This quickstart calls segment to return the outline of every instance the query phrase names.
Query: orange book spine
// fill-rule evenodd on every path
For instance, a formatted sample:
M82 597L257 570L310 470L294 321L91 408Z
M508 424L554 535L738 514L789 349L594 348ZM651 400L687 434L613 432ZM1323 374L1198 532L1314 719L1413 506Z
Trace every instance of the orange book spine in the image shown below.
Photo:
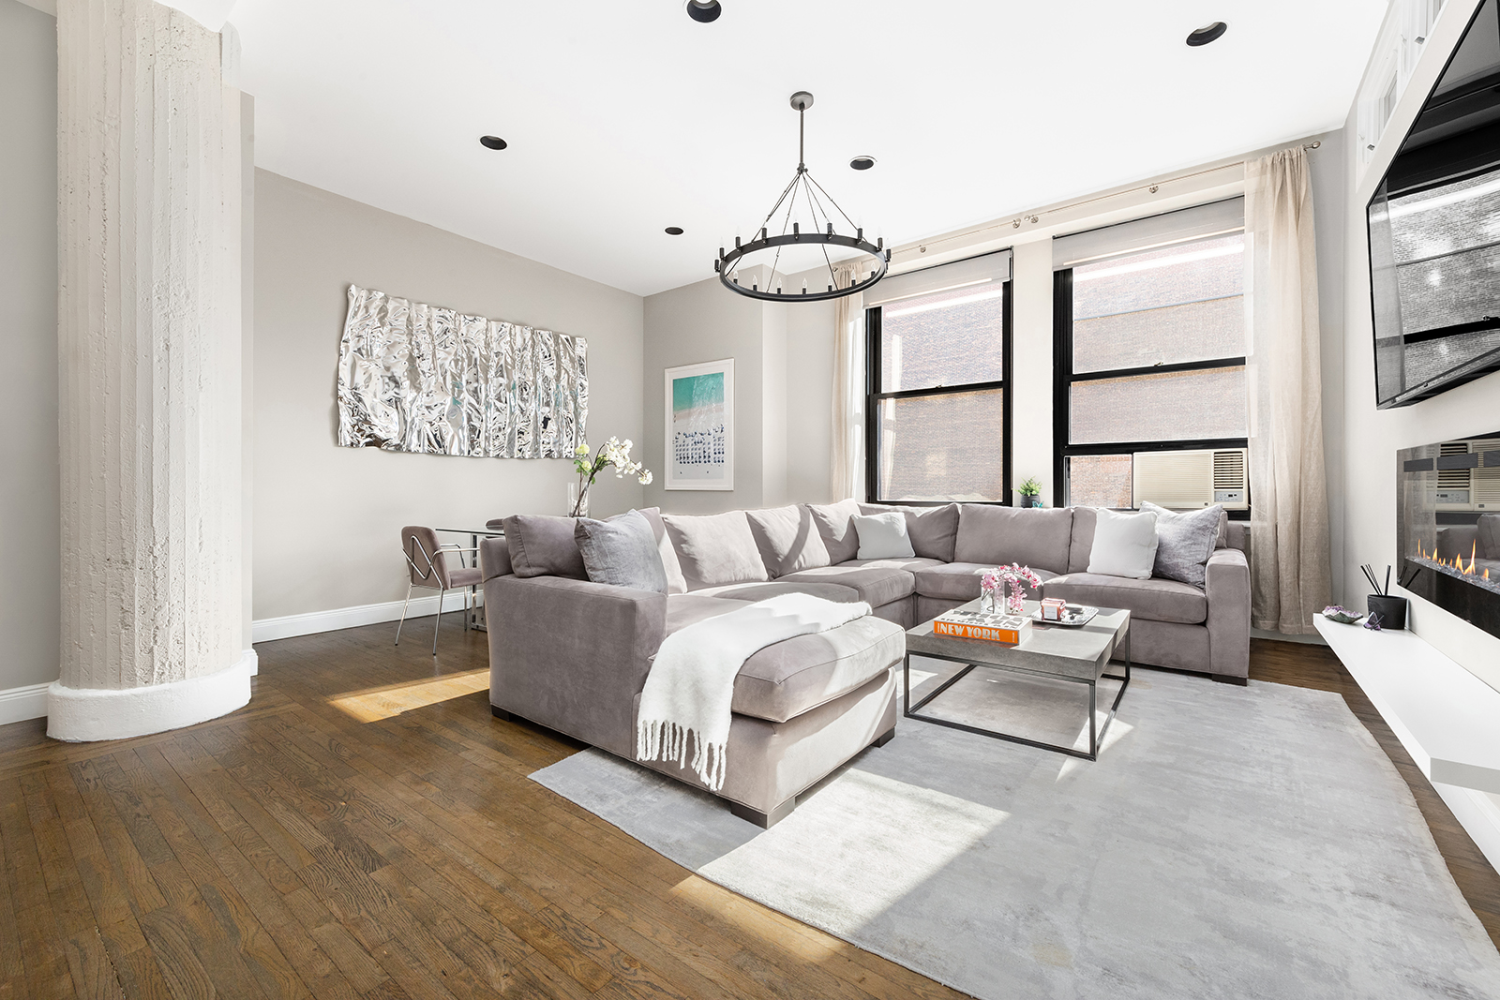
M935 634L965 639L988 641L1015 645L1021 641L1021 631L1017 629L1006 629L949 622L938 620L933 622L933 630Z

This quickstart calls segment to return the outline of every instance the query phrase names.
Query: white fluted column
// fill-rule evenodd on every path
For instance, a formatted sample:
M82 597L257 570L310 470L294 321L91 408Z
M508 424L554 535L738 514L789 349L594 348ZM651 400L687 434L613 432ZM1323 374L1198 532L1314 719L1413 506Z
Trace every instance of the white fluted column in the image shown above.
M242 649L240 546L241 409L239 94L224 82L220 37L183 13L150 0L59 0L59 299L62 626L61 677L49 692L49 735L66 740L110 739L166 730L222 715L248 702L254 655Z

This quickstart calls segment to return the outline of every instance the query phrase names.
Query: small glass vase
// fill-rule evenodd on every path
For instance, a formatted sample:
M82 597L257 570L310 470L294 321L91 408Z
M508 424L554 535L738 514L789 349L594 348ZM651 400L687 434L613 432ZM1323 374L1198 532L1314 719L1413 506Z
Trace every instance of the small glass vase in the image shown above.
M982 590L980 598L979 611L989 613L993 613L997 610L996 593L994 590Z
M578 501L580 488L578 482L570 482L567 489L567 507L565 512L568 516L587 517L589 513L589 490L587 486L583 486L583 501L580 508Z

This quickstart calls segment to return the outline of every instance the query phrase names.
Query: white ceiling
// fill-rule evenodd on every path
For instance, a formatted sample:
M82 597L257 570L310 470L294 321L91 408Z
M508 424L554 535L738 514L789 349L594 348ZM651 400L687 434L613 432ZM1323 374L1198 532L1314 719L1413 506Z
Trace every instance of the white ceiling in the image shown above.
M724 0L724 16L708 26L690 21L680 0L238 0L229 16L242 40L242 84L256 99L256 162L267 169L641 295L711 277L716 249L757 226L796 166L796 115L786 101L799 88L817 97L808 117L808 167L849 214L890 246L1343 125L1385 9L1385 0L1073 0L1047 3L983 0ZM1214 19L1230 24L1224 38L1196 50L1183 44L1189 30ZM511 147L496 153L478 145L480 134L500 134ZM859 174L846 165L858 153L878 157L876 168Z

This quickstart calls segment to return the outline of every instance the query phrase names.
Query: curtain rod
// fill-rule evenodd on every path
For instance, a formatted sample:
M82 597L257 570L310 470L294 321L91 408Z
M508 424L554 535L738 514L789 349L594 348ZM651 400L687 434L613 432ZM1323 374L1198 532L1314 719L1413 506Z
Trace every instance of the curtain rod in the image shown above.
M1037 212L1019 216L1008 222L998 223L967 233L944 237L920 244L920 253L933 246L960 239L969 239L982 234L1008 227L1018 230L1023 221L1036 225L1042 215L1050 215L1140 191L1157 192L1162 183L1172 183L1200 176L1238 165L1243 166L1247 161L1232 162L1173 177L1168 180L1121 190ZM1316 150L1322 145L1319 139L1301 146L1304 151ZM904 253L914 248L909 246L895 252Z

